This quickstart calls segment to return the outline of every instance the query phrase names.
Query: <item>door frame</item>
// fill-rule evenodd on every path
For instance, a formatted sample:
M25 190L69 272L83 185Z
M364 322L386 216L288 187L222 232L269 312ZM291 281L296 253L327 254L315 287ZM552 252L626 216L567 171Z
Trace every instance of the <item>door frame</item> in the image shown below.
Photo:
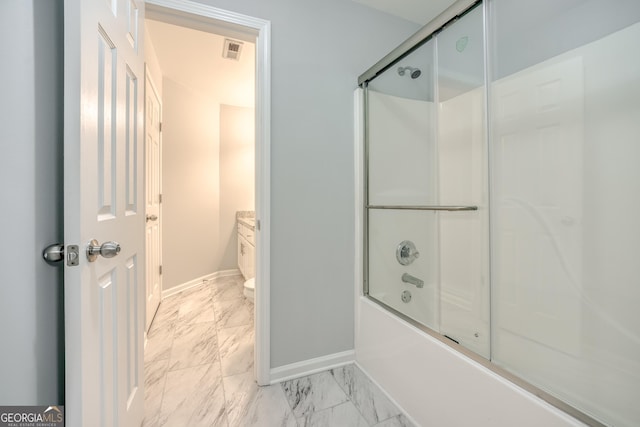
M255 294L255 372L258 385L270 385L270 222L270 181L271 151L270 147L271 101L271 55L270 51L271 37L271 25L269 21L229 11L187 0L146 0L146 6L179 19L188 27L191 21L196 29L204 21L216 22L233 27L244 27L247 32L257 33L256 38L255 135L255 200L256 222L256 280L257 284Z

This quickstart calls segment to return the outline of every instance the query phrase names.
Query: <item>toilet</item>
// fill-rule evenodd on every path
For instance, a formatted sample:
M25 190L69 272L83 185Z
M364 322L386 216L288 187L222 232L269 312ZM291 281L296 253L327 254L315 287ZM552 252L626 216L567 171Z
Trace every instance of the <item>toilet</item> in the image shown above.
M243 292L246 298L251 301L253 302L254 300L255 286L255 277L251 278L244 282L244 288Z

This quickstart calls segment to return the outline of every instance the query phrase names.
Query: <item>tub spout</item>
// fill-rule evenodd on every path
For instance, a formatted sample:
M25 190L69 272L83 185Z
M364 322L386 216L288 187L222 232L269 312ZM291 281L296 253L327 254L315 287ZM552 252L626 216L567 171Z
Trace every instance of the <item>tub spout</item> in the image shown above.
M403 282L415 285L418 288L423 288L424 286L424 281L413 276L405 272L402 276L402 280Z

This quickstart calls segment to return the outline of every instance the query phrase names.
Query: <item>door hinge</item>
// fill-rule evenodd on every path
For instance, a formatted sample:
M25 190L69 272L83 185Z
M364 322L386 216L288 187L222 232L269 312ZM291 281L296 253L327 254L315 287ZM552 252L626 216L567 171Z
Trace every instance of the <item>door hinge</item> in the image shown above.
M163 269L161 264L159 267L159 274L162 275L163 273Z
M159 122L159 132L162 132L162 122Z
M162 194L159 194L158 198L158 202L161 203L162 203Z

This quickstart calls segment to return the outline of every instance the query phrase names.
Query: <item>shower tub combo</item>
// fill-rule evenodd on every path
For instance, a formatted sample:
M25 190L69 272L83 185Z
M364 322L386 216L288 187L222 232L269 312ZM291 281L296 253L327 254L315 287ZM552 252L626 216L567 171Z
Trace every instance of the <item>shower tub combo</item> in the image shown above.
M358 274L356 361L398 401L417 422L432 425L513 425L640 425L640 256L640 225L636 217L640 209L640 104L640 3L624 1L557 1L491 0L483 2L460 0L361 76L357 97L359 126L358 187L362 270Z

